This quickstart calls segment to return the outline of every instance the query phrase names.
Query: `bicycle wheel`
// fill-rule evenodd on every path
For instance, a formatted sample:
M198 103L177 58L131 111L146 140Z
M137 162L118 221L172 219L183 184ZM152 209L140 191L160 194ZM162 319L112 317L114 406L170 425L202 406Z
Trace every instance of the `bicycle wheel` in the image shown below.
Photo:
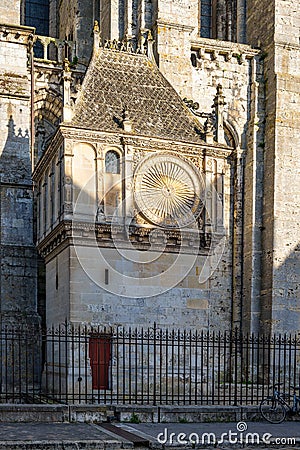
M276 424L283 422L286 416L286 409L283 404L281 404L278 400L273 397L267 397L261 401L259 409L261 414L264 419L271 423Z

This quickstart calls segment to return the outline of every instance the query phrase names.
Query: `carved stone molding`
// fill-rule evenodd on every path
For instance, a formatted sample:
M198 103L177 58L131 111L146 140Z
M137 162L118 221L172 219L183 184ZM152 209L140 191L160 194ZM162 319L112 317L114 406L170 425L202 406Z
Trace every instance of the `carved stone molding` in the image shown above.
M181 230L171 229L162 229L149 225L140 225L132 223L128 226L116 223L94 223L63 221L45 238L38 243L38 249L41 255L48 261L58 254L69 245L90 245L96 242L99 247L108 248L116 248L116 243L119 248L142 250L155 250L162 249L162 244L164 252L176 253L180 252L196 254L207 254L210 249L211 236L201 230L185 229Z

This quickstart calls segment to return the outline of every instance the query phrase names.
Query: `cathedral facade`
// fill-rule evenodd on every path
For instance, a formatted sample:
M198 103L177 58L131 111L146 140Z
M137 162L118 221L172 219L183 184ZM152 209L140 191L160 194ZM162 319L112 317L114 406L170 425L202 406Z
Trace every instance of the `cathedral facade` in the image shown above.
M147 326L195 328L206 331L239 329L243 332L298 332L300 324L299 203L300 182L299 53L300 7L298 1L216 0L123 0L26 2L1 0L0 49L1 136L0 140L1 194L1 318L3 323L27 323L56 325L66 320L74 324Z

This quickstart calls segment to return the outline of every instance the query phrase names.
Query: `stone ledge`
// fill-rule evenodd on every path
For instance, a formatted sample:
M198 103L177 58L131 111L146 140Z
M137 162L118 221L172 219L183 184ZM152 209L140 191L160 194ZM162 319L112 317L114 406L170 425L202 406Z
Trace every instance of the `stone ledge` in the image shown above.
M22 404L18 405L14 404L0 404L0 423L9 422L17 422L22 423L29 422L52 423L98 423L105 422L116 419L120 421L129 423L137 420L143 423L198 423L238 421L257 421L262 420L258 406L228 406L224 405L186 406L173 405L165 406L139 405L112 405L82 404L72 405ZM291 420L300 421L300 416L295 416Z
M110 408L104 405L100 405L94 404L95 405L81 404L75 405L69 405L69 421L72 422L89 423L98 422L96 423L102 422L106 422L108 417L114 417L114 411L111 411Z
M65 405L30 404L0 404L0 423L3 422L64 422L69 421L69 407Z
M125 422L129 422L136 420L147 423L160 423L183 422L196 423L217 421L239 421L241 420L256 421L261 419L258 406L228 406L224 405L208 406L181 406L177 405L161 406L150 406L128 405L119 405L114 407L116 419Z

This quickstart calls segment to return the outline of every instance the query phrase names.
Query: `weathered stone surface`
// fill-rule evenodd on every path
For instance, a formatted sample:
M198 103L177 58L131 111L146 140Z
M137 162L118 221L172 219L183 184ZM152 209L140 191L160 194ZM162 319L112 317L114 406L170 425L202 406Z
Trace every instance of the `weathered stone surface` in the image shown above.
M36 290L37 274L36 259L37 255L33 240L33 189L31 176L30 139L30 78L27 65L28 61L27 47L29 36L32 30L23 28L19 29L15 27L1 26L0 51L1 68L0 73L0 93L1 97L0 116L0 124L2 132L0 138L0 205L1 281L0 285L1 305L1 322L20 323L37 323L36 310ZM20 2L10 2L11 7ZM8 12L12 15L13 9L7 8ZM14 21L18 19L16 14Z
M56 322L68 316L77 321L147 323L156 320L163 325L180 324L214 328L240 326L245 331L298 331L300 324L298 303L299 295L299 144L299 45L298 38L300 7L297 0L247 1L247 12L243 1L218 1L218 8L212 11L211 39L201 37L201 5L199 1L159 0L153 4L145 0L140 8L136 1L103 1L100 8L87 2L51 0L51 32L61 38L76 41L77 55L82 63L87 64L92 50L92 24L100 18L102 39L126 39L143 50L151 28L154 39L154 53L159 69L171 86L145 56L97 48L98 56L88 70L84 84L81 89L75 74L70 93L66 85L60 86L61 68L40 62L36 70L35 111L44 115L35 122L40 125L46 120L47 135L53 133L62 116L62 93L70 95L70 104L76 103L73 125L78 126L77 133L68 126L64 136L56 137L52 148L40 162L36 190L40 211L37 229L39 241L47 255L47 288L49 316ZM193 161L199 171L205 171L207 184L216 186L223 208L208 206L216 224L222 218L228 238L218 267L204 283L199 283L199 268L203 263L201 254L189 274L178 282L179 272L171 273L167 281L162 275L157 283L162 287L173 286L161 299L118 297L97 289L81 269L66 242L70 242L67 230L60 230L55 238L48 237L62 220L72 220L74 201L90 173L98 171L94 187L88 190L86 198L99 213L106 181L102 175L106 151L112 148L125 158L125 171L130 177L148 152L174 151ZM1 129L1 238L3 261L3 304L12 309L13 290L20 299L20 309L25 308L26 298L35 288L32 246L32 198L30 148L30 79L27 63L28 30L1 27L0 61ZM225 154L214 140L216 133L206 137L212 143L206 145L194 128L203 132L206 119L211 115L218 85L222 85L225 140L234 150ZM106 229L97 230L108 259L116 271L136 277L141 271L137 263L129 263L115 256ZM3 21L19 21L19 2L2 2ZM173 88L179 95L200 104L192 113L180 101ZM183 141L201 145L201 149L183 150ZM132 198L126 205L127 218L135 215ZM145 251L145 235L135 233L134 238ZM164 271L170 262L167 258L157 264L156 270ZM130 197L132 184L126 182L124 197ZM86 244L89 230L83 228L80 232ZM97 262L87 253L91 271ZM107 267L103 264L98 267L104 278ZM144 275L154 274L150 268L143 268ZM174 140L182 141L182 149L175 145ZM22 269L28 284L21 282ZM145 218L139 217L140 225L145 225ZM123 115L128 108L125 122Z
M295 34L295 29L298 25L300 10L299 1L279 1L267 3L252 1L248 3L249 17L248 38L255 46L260 40L264 58L264 74L266 81L266 116L264 146L264 179L261 189L264 195L262 248L262 277L261 300L257 306L260 313L260 325L262 329L282 333L286 331L298 332L300 324L300 316L291 298L298 298L299 275L296 271L300 264L298 248L299 242L299 205L300 171L299 158L294 156L299 150L300 143L299 136L299 76L299 46Z
M21 4L21 0L2 0L0 6L0 13L1 23L11 25L20 25Z

